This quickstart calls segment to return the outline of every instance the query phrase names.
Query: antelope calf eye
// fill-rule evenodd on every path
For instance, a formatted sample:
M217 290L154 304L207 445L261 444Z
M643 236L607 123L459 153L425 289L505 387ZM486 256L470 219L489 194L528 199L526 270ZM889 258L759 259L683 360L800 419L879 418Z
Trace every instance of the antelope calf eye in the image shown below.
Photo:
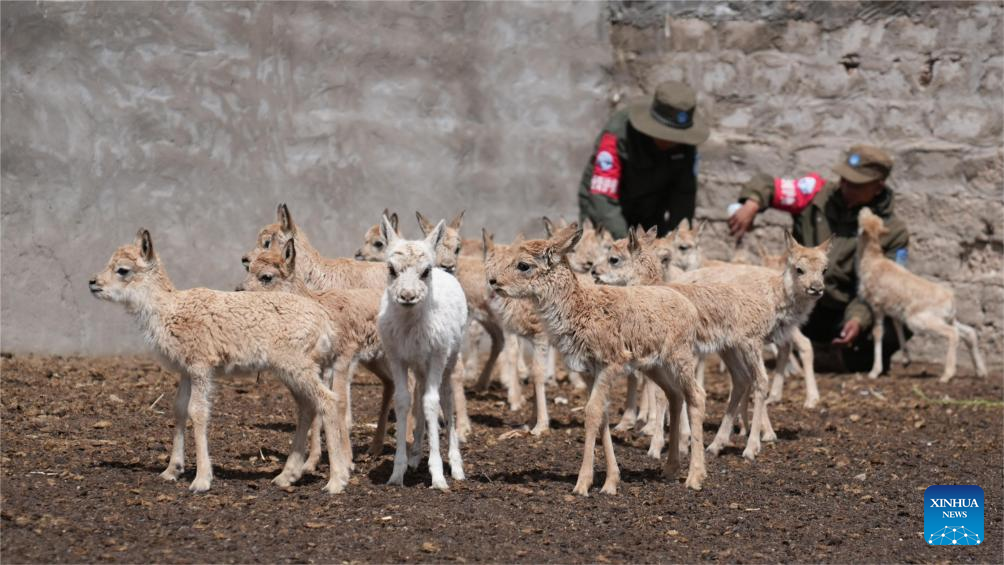
M619 257L614 256L609 258L609 263L612 265L617 265L620 261Z
M828 268L824 267L822 271L823 276L824 275L827 274L828 270Z
M389 271L389 273L391 277L395 278L399 275L395 269L392 265L388 265Z
M270 240L265 240L263 243L263 247L264 249L268 249L270 248L271 240L269 239Z
M804 275L805 273L804 269L800 267L797 267L796 269L796 273L799 275Z
M373 245L377 250L381 249L384 247L384 243L381 241L375 241Z
M421 278L424 279L428 278L431 272L431 268L427 267L421 274Z
M690 246L688 245L681 245L677 248L681 251L686 251L690 249Z
M130 268L121 267L116 270L116 273L120 276L124 277L128 275L130 272Z
M528 264L524 262L518 262L516 269L522 272L527 272L530 268L529 264Z

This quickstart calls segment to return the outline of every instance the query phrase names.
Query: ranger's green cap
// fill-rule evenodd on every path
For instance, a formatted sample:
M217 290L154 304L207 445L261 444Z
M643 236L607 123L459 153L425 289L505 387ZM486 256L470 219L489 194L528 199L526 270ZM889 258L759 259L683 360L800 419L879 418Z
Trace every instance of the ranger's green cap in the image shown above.
M883 180L889 176L893 165L893 160L887 153L877 147L865 145L854 145L846 154L843 160L834 165L833 171L843 178L852 183L861 184L877 180Z
M652 100L631 104L629 111L629 121L635 129L653 138L671 141L688 145L699 145L709 138L709 129L706 123L696 112L696 95L694 90L684 83L671 81L658 84Z

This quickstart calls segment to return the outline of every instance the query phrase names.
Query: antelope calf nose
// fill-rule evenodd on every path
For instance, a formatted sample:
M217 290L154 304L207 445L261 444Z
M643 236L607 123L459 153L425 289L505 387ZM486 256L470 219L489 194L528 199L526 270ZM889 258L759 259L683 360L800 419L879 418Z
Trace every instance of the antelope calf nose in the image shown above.
M91 278L88 282L89 286L93 286L97 284L97 282L96 278Z
M495 278L490 278L488 282L489 282L489 285L494 286L496 285L497 281Z

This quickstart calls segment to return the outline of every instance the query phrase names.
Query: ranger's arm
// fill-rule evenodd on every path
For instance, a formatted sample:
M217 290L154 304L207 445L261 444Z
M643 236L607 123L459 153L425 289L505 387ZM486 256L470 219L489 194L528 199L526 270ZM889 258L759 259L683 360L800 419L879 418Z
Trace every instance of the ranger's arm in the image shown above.
M583 173L579 188L580 220L589 219L598 227L603 227L615 238L622 238L627 236L628 227L619 202L621 175L622 170L618 139L614 133L605 132L600 135L590 159Z

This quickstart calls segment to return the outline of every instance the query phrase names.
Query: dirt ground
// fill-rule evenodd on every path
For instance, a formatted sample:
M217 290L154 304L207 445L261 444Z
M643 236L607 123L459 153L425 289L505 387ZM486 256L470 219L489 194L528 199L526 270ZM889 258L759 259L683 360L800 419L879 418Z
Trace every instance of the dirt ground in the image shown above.
M767 445L754 465L742 460L740 447L708 460L708 478L701 493L660 477L660 463L646 457L647 438L634 433L615 437L623 483L617 497L598 493L604 477L600 449L595 487L589 498L571 497L581 455L583 398L565 385L548 393L569 398L568 404L552 404L553 433L539 439L517 432L531 412L509 413L500 390L469 398L475 432L463 449L468 481L452 483L448 493L431 490L427 467L408 475L405 488L386 487L393 456L389 437L382 457L363 461L380 393L375 379L361 377L354 391L356 471L345 495L321 495L322 476L310 476L288 491L272 486L291 440L293 403L284 388L268 376L234 376L219 379L210 435L215 477L211 492L195 496L186 489L195 472L190 433L186 474L177 484L157 477L167 460L173 418L170 413L176 378L145 358L5 357L2 361L2 562L484 562L780 562L1001 562L1004 489L1002 377L980 380L964 375L945 386L935 382L936 367L913 367L873 382L855 375L820 375L821 407L803 410L801 380L789 380L784 402L770 412L780 440ZM927 547L923 541L923 492L931 484L977 484L986 491L985 545L972 547ZM709 375L707 441L721 417L728 389L723 377ZM623 385L612 405L620 410Z

